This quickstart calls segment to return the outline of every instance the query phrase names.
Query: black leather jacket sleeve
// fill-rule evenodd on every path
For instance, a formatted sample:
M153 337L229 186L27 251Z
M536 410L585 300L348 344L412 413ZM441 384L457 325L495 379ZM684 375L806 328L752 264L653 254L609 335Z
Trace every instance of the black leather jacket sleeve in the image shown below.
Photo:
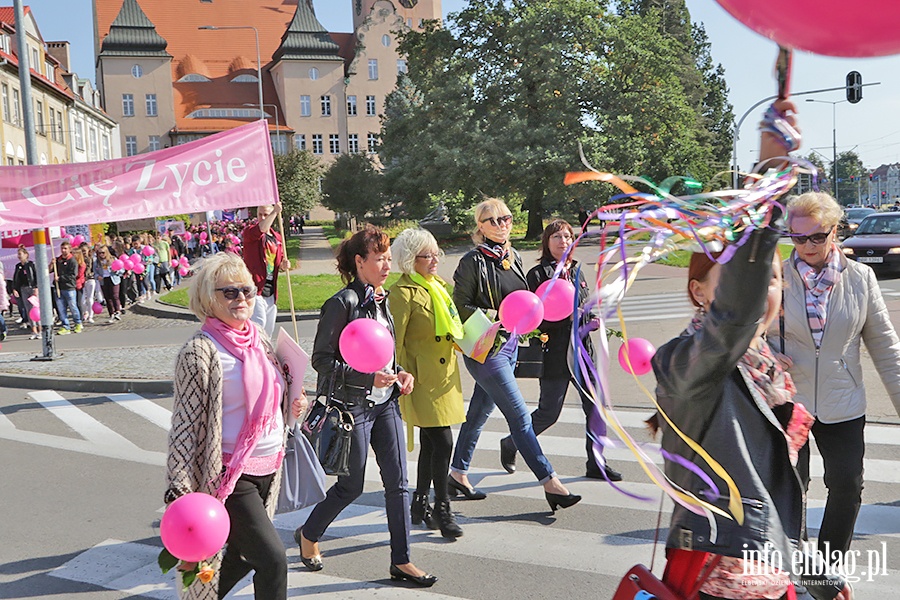
M774 255L779 233L771 230L756 230L728 262L724 264L712 304L705 318L703 329L694 334L680 337L661 347L652 361L659 386L668 390L671 396L696 402L715 402L726 377L730 377L738 362L755 336L759 319L764 315Z
M454 283L453 299L463 323L479 308L491 308L481 305L480 296L487 275L483 259L477 255L477 251L471 251L461 258L453 277Z
M374 385L374 374L362 373L353 369L344 362L340 353L339 344L340 335L347 323L356 316L358 301L357 293L351 289L345 289L327 300L320 311L320 318L315 338L311 362L318 375L317 395L328 395L329 387L333 385L333 395L335 399L353 404L364 401Z

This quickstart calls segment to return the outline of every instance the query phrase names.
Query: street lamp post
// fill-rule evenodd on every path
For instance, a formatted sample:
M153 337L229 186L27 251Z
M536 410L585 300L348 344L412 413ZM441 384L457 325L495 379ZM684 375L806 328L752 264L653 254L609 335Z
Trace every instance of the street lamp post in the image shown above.
M274 108L276 124L276 135L279 142L278 144L280 150L282 147L282 141L281 135L279 118L278 111L278 106L274 104L263 104L262 107L272 107ZM244 106L255 106L251 103L245 103Z
M260 119L266 118L263 107L263 89L262 84L261 61L258 30L256 27L247 25L239 26L218 26L206 25L198 27L199 30L229 30L250 29L254 31L256 44L257 64L258 92L258 103L260 111Z
M847 100L833 101L827 101L809 98L807 98L805 102L810 102L828 104L832 105L833 115L833 172L832 176L834 196L835 200L839 202L839 198L837 170L836 141L836 104L847 102Z

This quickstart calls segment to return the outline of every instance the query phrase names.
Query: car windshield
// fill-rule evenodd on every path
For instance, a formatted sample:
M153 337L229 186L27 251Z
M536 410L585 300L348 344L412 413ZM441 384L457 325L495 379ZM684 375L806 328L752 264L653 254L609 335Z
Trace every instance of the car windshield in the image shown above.
M875 215L864 218L856 232L857 235L872 234L877 234L900 235L900 215Z
M874 209L864 208L856 208L847 210L846 215L848 219L861 219L867 216L876 212Z

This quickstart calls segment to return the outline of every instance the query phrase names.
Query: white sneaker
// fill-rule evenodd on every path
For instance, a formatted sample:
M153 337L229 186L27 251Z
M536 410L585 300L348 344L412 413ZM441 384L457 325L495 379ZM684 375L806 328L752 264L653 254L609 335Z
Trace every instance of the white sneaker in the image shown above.
M120 320L121 320L121 314L122 313L118 312L113 315L113 319L117 321Z
M116 319L115 315L111 317L110 317L108 321L108 323L115 323L117 319Z
M40 335L35 333L32 333L29 338L31 340L36 340L40 338Z

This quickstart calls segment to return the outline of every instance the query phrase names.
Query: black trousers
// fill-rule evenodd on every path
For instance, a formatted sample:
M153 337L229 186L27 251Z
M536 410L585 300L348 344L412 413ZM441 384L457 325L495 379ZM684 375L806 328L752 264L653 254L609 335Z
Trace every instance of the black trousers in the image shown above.
M824 482L827 489L827 498L821 527L818 538L818 549L825 554L825 542L829 542L830 551L846 552L850 546L857 517L860 509L863 484L863 470L865 446L864 439L865 416L853 420L832 424L825 424L816 419L811 431L824 463ZM809 441L799 452L797 468L806 490L809 484L810 450Z
M440 427L420 428L420 451L417 472L417 492L427 497L433 481L436 502L449 500L447 482L453 446L452 432L450 426Z
M269 518L264 504L275 476L274 474L260 477L243 474L239 479L232 494L227 499L225 504L231 523L231 527L220 571L218 597L222 599L245 576L253 569L254 596L258 600L287 600L287 562L285 548L272 522Z
M405 429L401 420L398 402L393 399L385 403L372 406L357 406L349 410L354 418L349 465L349 476L337 477L337 482L329 489L324 500L317 504L302 527L303 537L314 542L319 541L327 528L339 514L363 492L368 449L370 444L375 454L384 488L385 503L390 539L392 565L410 563L410 505L407 485Z

